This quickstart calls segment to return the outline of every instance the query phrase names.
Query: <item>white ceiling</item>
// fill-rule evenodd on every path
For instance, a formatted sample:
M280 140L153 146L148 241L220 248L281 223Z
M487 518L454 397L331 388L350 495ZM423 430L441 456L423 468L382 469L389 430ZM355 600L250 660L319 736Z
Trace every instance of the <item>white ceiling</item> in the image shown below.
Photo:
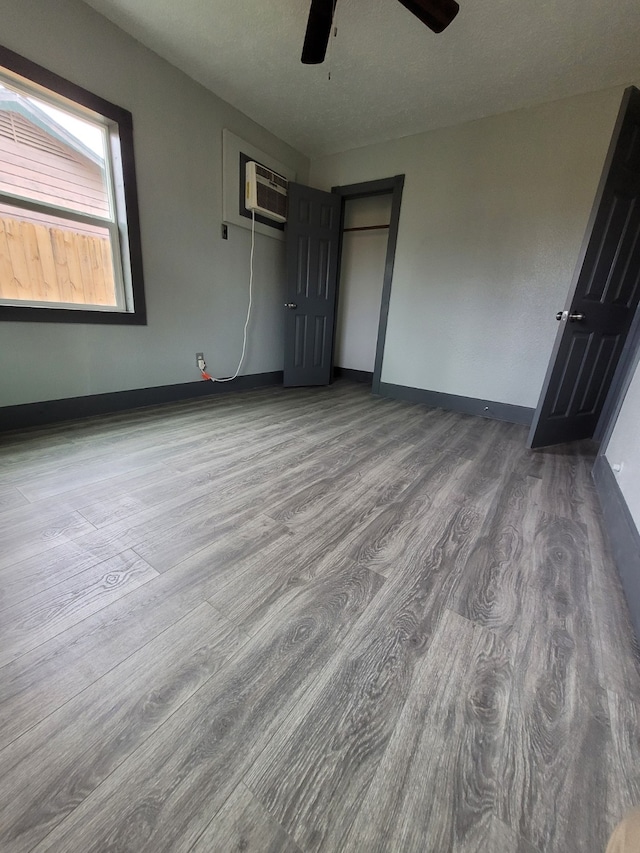
M166 59L300 151L313 155L348 149L635 80L640 83L640 0L459 0L461 9L453 24L439 36L431 32L395 0L337 0L337 35L324 66L302 66L300 58L310 0L85 0L93 7Z

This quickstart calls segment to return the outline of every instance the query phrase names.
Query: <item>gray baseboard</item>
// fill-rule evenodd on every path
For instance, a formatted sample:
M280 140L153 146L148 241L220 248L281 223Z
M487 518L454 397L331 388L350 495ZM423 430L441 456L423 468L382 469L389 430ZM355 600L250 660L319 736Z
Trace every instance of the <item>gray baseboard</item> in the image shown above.
M640 534L632 517L614 474L605 456L598 455L592 473L604 518L606 531L611 549L621 580L636 636L640 641Z
M283 377L282 371L240 376L231 382L219 383L203 381L116 392L11 406L0 408L0 432L26 428L158 405L254 388L281 385Z
M345 378L357 382L371 385L373 381L373 371L367 371L334 366L333 371L334 378Z
M431 407L468 414L529 426L533 420L534 409L526 407L492 401L484 400L388 383L380 382L380 395L383 396L413 402L422 403Z

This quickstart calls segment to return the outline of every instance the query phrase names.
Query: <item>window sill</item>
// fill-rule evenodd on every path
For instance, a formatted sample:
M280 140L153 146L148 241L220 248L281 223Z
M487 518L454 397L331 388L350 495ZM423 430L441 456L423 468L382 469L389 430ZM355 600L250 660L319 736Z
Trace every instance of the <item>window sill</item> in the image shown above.
M129 312L53 308L18 306L0 306L0 321L35 322L103 324L116 325L147 325L146 311L140 310Z

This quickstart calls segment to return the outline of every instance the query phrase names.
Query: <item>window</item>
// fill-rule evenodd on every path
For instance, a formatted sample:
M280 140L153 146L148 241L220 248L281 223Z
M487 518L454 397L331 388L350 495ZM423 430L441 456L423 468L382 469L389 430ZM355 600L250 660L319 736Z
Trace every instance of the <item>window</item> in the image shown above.
M0 320L72 321L145 324L146 320L143 287L131 114L5 49L0 47Z

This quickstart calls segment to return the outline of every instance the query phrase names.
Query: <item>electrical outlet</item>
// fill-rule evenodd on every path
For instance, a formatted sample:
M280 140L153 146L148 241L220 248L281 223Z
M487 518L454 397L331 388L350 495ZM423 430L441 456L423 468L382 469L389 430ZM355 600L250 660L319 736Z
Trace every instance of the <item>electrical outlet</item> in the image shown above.
M196 353L196 362L198 369L203 370L206 366L206 365L203 352L198 352L200 353Z
M227 240L228 238L228 227L226 224L222 224L221 231L222 239Z

